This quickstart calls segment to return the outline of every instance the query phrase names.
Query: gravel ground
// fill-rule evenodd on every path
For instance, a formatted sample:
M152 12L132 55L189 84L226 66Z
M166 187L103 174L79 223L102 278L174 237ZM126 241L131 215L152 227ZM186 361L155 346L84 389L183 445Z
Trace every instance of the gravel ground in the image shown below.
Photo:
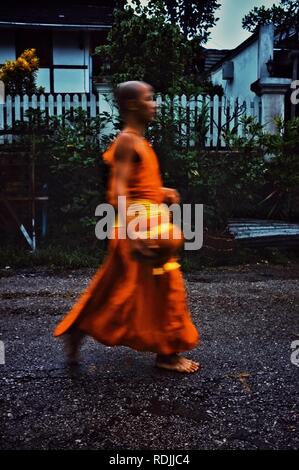
M0 270L0 339L4 342L6 363L0 365L0 449L267 449L298 449L298 378L299 368L291 362L291 343L299 338L299 266L280 267L257 265L241 267L211 269L185 276L190 310L202 337L201 346L187 355L200 361L202 365L200 373L187 376L154 369L152 353L139 353L125 347L109 348L89 339L83 344L80 367L72 371L65 366L61 339L52 338L53 327L72 304L87 284L95 270L55 271L42 269L18 270Z

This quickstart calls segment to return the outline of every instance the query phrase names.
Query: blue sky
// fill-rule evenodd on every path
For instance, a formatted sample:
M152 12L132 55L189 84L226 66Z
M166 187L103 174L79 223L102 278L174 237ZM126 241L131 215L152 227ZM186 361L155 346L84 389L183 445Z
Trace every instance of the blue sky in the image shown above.
M242 28L242 19L250 10L256 6L259 7L263 5L266 7L270 7L274 4L280 4L279 0L220 0L221 8L215 14L220 18L215 26L211 31L210 39L204 47L223 49L230 49L235 47L251 35Z
M223 49L230 49L237 46L251 35L242 28L242 19L250 10L256 6L259 7L263 5L266 7L270 7L274 4L280 4L279 0L218 0L222 5L220 9L216 11L216 16L220 18L215 26L211 31L210 39L204 47ZM148 0L142 0L142 3L146 4Z

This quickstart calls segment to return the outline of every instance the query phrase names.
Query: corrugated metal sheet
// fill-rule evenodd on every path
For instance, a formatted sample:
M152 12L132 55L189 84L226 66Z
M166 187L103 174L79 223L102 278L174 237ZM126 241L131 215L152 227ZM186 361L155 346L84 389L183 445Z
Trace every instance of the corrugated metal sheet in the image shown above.
M269 220L243 219L236 220L228 220L228 232L240 243L253 246L259 246L268 247L277 246L299 246L299 224L293 223L289 223L281 221Z

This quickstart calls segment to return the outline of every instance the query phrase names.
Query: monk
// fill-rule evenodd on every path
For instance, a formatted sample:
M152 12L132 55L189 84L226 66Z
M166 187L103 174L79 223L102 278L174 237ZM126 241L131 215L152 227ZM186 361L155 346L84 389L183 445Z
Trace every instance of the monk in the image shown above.
M138 351L150 351L156 354L155 365L160 368L185 373L193 373L199 370L199 363L185 357L178 353L192 349L199 343L199 334L193 323L188 309L184 281L179 263L174 262L165 264L156 271L151 263L141 262L154 255L139 238L135 240L120 238L116 237L109 240L107 257L75 304L55 329L54 336L65 335L67 353L69 362L76 362L80 344L85 335L90 335L98 341L109 346L124 345ZM119 196L125 196L130 201L144 201L157 204L164 203L168 204L181 202L177 191L171 188L163 187L157 156L151 145L144 137L146 127L154 119L156 112L156 103L153 98L154 90L149 84L139 81L129 81L117 85L116 98L124 124L123 128L103 154L104 159L111 169L108 185L107 200L116 208ZM115 226L116 234L121 222L123 214L118 214ZM140 259L132 256L132 246L136 254L140 253Z

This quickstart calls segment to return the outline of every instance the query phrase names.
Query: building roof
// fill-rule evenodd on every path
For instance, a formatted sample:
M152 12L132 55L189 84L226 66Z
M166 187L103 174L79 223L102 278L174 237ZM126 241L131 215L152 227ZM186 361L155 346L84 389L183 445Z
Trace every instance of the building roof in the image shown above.
M212 72L218 69L226 61L231 59L237 55L243 50L245 49L253 43L258 39L258 32L255 32L248 38L240 44L235 48L231 50L227 51L227 53L217 62L209 69L209 72Z
M224 62L230 60L257 40L259 35L258 30L248 38L240 44L235 48L231 50L228 50L226 54L224 55L209 68L207 69L210 73L221 67ZM290 40L295 36L297 39L296 32L292 28L286 33L280 33L276 32L274 36L274 44L277 48L283 45L283 44L287 45ZM220 49L219 52L223 52ZM298 38L297 42L298 45Z
M105 29L111 27L113 20L113 11L115 2L102 2L90 1L86 3L80 2L68 3L61 1L59 4L53 0L50 4L39 2L38 7L36 2L26 2L22 5L15 6L14 2L0 4L0 27L5 27L44 28L49 28L80 29L85 28L91 30Z
M228 49L222 49L224 50L216 49L203 49L204 61L204 71L210 71L214 65L218 63L222 60L224 56L226 56L229 51Z

